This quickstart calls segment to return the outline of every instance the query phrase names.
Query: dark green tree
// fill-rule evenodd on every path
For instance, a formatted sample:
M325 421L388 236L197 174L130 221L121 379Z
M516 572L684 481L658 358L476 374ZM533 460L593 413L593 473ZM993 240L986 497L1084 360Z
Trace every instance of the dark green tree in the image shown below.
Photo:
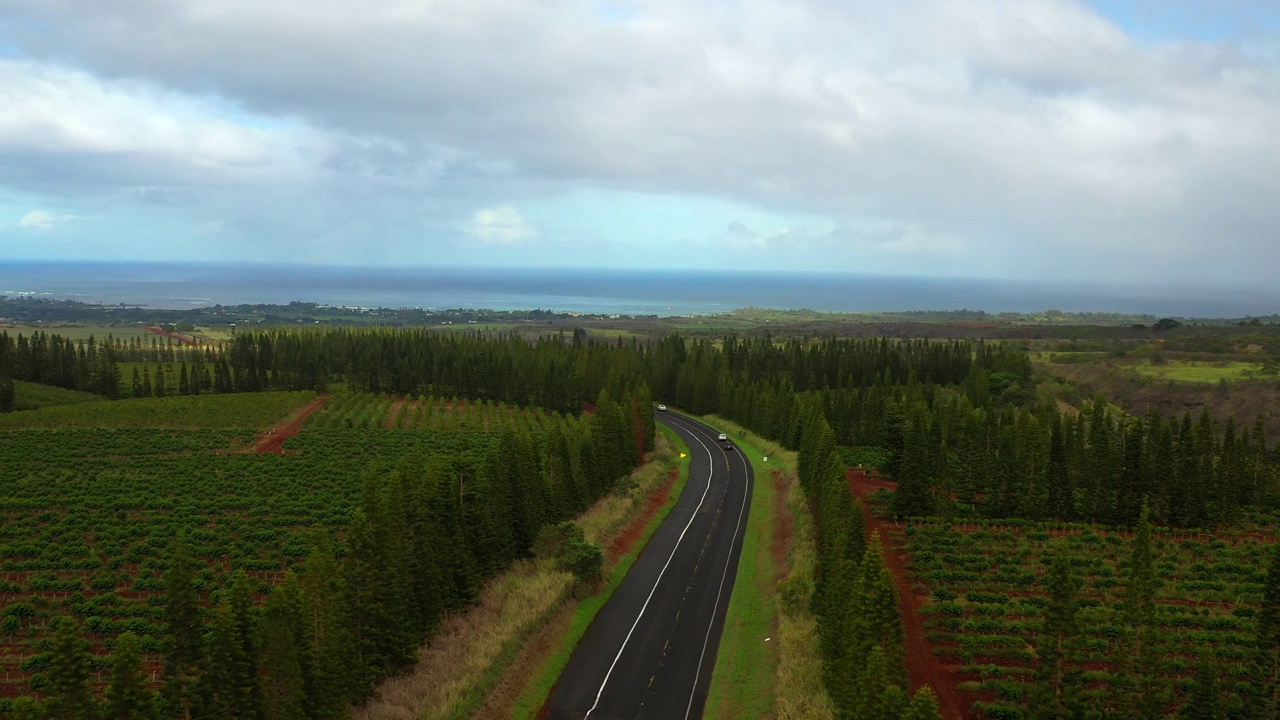
M271 594L266 600L262 618L261 651L257 677L262 699L262 715L265 720L306 720L306 689L304 681L299 644L296 629L301 623L295 589L281 589Z
M125 632L117 638L112 657L112 673L110 682L105 691L105 720L150 720L155 717L154 699L149 680L144 671L141 642L133 632Z
M1036 720L1075 720L1084 716L1084 707L1080 694L1081 686L1078 672L1070 667L1070 656L1079 640L1077 591L1080 582L1071 569L1070 558L1064 550L1058 549L1052 555L1044 578L1049 598L1044 608L1044 622L1038 645L1038 661L1035 675L1038 683L1027 706Z
M1259 718L1280 718L1280 543L1276 543L1272 549L1265 582L1262 601L1257 614L1254 669L1253 667L1254 683L1257 689L1256 705Z
M1218 669L1213 662L1206 657L1198 663L1194 683L1179 714L1183 720L1225 720L1224 706L1220 693L1218 681Z
M180 535L175 541L170 565L165 575L164 619L166 623L166 638L164 658L164 684L161 691L166 713L188 720L195 718L199 709L199 689L203 678L205 653L203 638L203 625L195 581L195 570L185 538Z
M45 708L49 716L61 720L94 720L97 716L97 708L90 683L91 669L91 658L79 624L74 618L67 616L58 619L54 636L50 662L46 675L45 691L48 697Z

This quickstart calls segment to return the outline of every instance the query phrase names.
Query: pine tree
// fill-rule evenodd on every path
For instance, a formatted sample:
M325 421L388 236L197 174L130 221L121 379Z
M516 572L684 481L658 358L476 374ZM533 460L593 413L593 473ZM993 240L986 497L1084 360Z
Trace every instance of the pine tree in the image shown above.
M171 563L165 575L165 615L167 644L164 661L164 683L162 695L168 713L189 720L195 717L199 706L199 687L204 671L204 658L203 627L195 584L195 572L185 538L180 536L175 542Z
M1081 718L1083 714L1078 673L1069 667L1069 656L1078 641L1077 601L1075 597L1079 583L1072 571L1069 556L1059 548L1050 560L1045 577L1049 597L1044 609L1044 623L1038 646L1039 657L1036 676L1039 683L1028 705L1036 720L1062 720Z
M97 715L97 709L90 684L91 660L88 650L88 644L83 637L79 623L71 616L58 619L51 652L51 658L46 677L45 691L48 696L46 710L49 716L61 720L93 720Z
M1206 657L1198 663L1194 684L1180 712L1180 717L1184 720L1225 720L1224 707L1220 695L1217 676L1218 669L1213 662Z
M1117 680L1113 687L1113 705L1133 720L1147 720L1160 717L1163 703L1157 681L1157 658L1154 652L1153 630L1155 607L1154 599L1159 587L1159 581L1155 573L1154 552L1149 508L1144 501L1141 508L1139 519L1131 547L1125 596L1120 613L1125 632L1117 653L1116 670Z
M1066 452L1066 440L1061 415L1055 410L1051 415L1050 432L1051 436L1047 472L1048 511L1056 519L1069 521L1074 519L1075 513L1074 489L1071 484L1071 479Z
M348 595L342 573L326 542L320 541L315 546L305 562L299 585L303 635L301 644L306 648L304 679L309 717L315 720L341 720L346 717L346 703L357 693L352 665L356 652L353 637L353 619L347 601Z
M298 640L295 629L301 622L291 590L281 589L271 594L266 600L262 620L261 651L257 676L262 698L262 717L266 720L306 720L306 694Z
M233 684L238 690L233 706L237 717L243 720L255 720L260 717L260 710L262 705L256 670L258 666L260 653L258 643L259 628L247 575L243 570L238 570L235 575L227 602L239 645L236 649L236 663L232 677Z
M0 372L0 413L7 413L13 410L16 400L16 388L13 378L11 374Z
M942 720L942 718L935 693L930 686L923 686L913 695L907 712L903 714L902 720Z
M112 673L111 681L105 691L105 720L149 720L155 717L154 700L144 668L140 641L133 632L125 632L117 638L113 654Z
M237 670L242 663L240 639L228 605L224 604L217 607L207 639L207 669L202 678L203 711L200 717L212 720L232 720L236 719L237 698L242 690L237 684Z
M885 671L892 673L894 681L905 681L905 666L903 662L903 644L905 636L894 579L885 561L883 545L878 532L872 533L860 570L857 594L858 601L855 642L864 653L877 646L881 648L890 664Z
M1255 658L1253 672L1257 695L1259 717L1269 720L1280 717L1280 543L1276 543L1272 548L1261 605L1258 611L1256 625Z
M905 709L906 697L901 690L905 683L896 671L895 665L901 663L888 657L883 647L877 645L872 648L866 656L865 664L859 670L859 675L853 703L839 709L842 717L847 717L853 720L881 720L886 717L886 713L899 717ZM891 692L890 688L896 688L898 693Z

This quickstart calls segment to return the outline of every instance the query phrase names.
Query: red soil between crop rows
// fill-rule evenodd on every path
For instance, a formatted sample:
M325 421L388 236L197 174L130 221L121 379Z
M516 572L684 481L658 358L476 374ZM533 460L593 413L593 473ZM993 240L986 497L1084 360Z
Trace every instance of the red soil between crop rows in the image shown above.
M258 437L248 451L256 454L271 453L279 455L284 455L283 443L300 432L307 417L320 409L329 401L330 397L326 395L318 397L296 414L293 418L275 426Z
M397 426L397 422L408 400L405 398L398 398L393 403L387 414L386 418L383 424L384 429L395 429Z
M906 573L906 558L899 547L890 542L890 533L897 530L898 526L875 517L870 511L868 498L878 490L896 490L896 482L871 477L861 470L848 470L846 479L852 494L864 500L866 524L869 532L879 531L885 546L886 562L896 582L906 635L905 654L912 691L929 684L936 693L941 714L945 720L962 720L970 715L971 702L963 698L956 688L960 679L957 667L945 665L934 653L927 639L920 608L925 599L917 595Z

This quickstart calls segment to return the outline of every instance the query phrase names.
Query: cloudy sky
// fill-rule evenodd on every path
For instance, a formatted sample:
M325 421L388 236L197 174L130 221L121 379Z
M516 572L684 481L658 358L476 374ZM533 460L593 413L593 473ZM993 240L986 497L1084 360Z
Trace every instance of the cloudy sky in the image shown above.
M1164 281L1266 287L1280 269L1280 20L1279 0L706 0L0 0L0 259L258 260L319 263L815 269L904 275Z

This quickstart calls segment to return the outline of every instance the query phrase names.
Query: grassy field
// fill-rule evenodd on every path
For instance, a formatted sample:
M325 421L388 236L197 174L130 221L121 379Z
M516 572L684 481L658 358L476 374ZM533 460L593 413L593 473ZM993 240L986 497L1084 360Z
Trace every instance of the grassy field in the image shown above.
M673 432L659 425L659 432L666 436L685 458L678 461L679 478L667 502L645 527L639 539L626 554L618 558L612 568L606 568L606 581L601 591L581 601L575 609L571 620L565 631L553 644L555 650L538 659L537 665L527 672L529 678L515 703L511 717L532 720L536 718L577 645L598 613L622 582L651 537L657 530L678 501L688 478L690 452L686 444Z
M75 341L87 340L91 337L98 341L106 340L109 336L115 339L128 341L138 337L150 343L150 338L157 337L163 342L163 338L148 330L144 326L132 325L98 326L63 325L40 326L19 326L0 328L0 330L9 333L12 337L20 334L29 336L37 332L44 332L48 334L56 334Z
M14 382L16 392L14 408L15 411L31 410L62 405L70 405L87 402L106 400L101 396L89 393L21 381Z
M1162 364L1154 364L1147 362L1130 366L1134 371L1162 380L1170 380L1178 382L1201 383L1217 383L1224 380L1230 382L1247 380L1259 377L1263 367L1261 363L1233 361L1207 362L1172 360Z

